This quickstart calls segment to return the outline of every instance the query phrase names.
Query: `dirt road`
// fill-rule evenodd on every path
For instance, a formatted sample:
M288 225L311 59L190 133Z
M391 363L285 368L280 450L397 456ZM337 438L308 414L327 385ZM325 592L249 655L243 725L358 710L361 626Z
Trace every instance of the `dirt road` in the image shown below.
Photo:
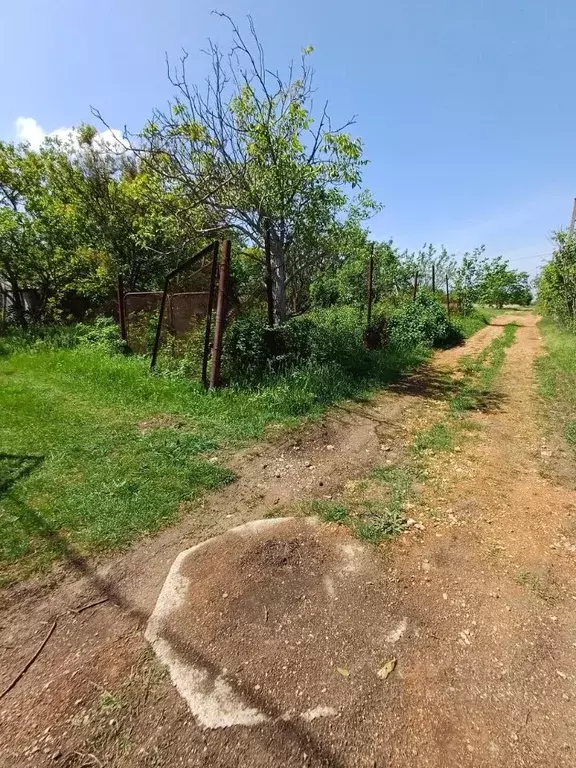
M410 383L380 394L370 402L338 408L321 424L250 450L232 460L241 478L175 527L98 567L70 553L67 571L56 584L32 582L4 594L0 622L0 689L4 688L39 645L55 618L58 626L38 659L0 703L0 765L5 766L338 766L548 766L576 765L576 573L576 493L572 490L569 470L559 474L556 468L569 466L561 447L544 440L532 363L541 350L534 316L515 317L521 325L497 383L498 405L473 417L477 430L454 451L432 456L415 511L425 530L411 530L373 555L381 560L377 597L369 626L382 622L399 628L392 650L398 665L384 683L356 687L354 675L342 680L342 705L333 717L282 722L275 718L255 726L202 731L145 643L142 632L172 560L180 550L232 526L279 509L290 511L299 500L335 495L346 482L360 477L373 465L402 456L412 435L446 408L434 380L437 371L456 364L459 354L476 353L501 331L502 317L460 349L442 353ZM108 601L77 613L69 611L104 597ZM358 638L371 628L357 625ZM340 528L338 536L353 538Z

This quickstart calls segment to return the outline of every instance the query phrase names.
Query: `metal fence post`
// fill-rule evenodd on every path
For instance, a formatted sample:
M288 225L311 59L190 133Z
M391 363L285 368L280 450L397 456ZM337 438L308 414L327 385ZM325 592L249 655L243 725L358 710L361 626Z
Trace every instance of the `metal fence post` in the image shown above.
M167 295L171 276L167 276L165 282L161 302L154 343L150 368L154 370L156 364L159 346L160 342L163 319Z
M447 313L448 317L450 317L450 302L449 283L449 279L447 274L446 277L446 293Z
M127 328L126 324L125 301L123 278L122 274L118 274L117 290L118 312L121 333L121 337L125 342L127 339Z
M231 252L231 240L225 240L223 245L219 276L218 294L215 323L211 376L210 377L210 389L218 388L220 381L220 374L222 350L222 343L225 326L228 282Z
M435 265L433 262L432 267L432 292L435 293L436 289L435 269Z
M272 273L271 254L270 231L270 225L267 220L265 223L265 256L266 278L266 291L267 301L268 323L269 327L274 327L274 309L273 286Z
M416 299L418 287L418 279L419 275L418 270L415 274L413 290L413 301L417 300Z
M205 389L208 389L209 384L207 372L210 349L211 325L216 279L218 264L219 245L216 241L213 247L212 258L211 277L209 291L208 308L206 322L203 357L202 368L202 383Z

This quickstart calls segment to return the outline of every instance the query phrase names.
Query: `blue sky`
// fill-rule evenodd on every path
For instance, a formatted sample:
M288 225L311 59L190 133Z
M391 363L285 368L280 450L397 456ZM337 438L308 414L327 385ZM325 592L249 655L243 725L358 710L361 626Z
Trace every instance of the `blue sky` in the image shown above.
M426 242L441 244L458 253L485 242L489 255L505 254L514 266L534 273L550 251L549 231L568 224L576 188L574 73L573 53L576 36L576 4L567 0L360 0L292 0L288 2L229 0L99 0L8 0L3 9L0 61L4 75L0 105L0 137L17 138L16 119L31 118L24 129L36 136L91 119L89 105L96 105L114 127L138 129L155 105L163 104L171 95L164 68L164 51L176 57L183 46L190 52L190 73L206 74L206 60L199 51L209 36L225 44L230 36L225 24L209 12L216 7L240 20L252 13L271 67L282 67L306 45L313 44L318 100L327 98L335 121L358 115L354 131L363 138L369 163L364 180L386 209L370 223L375 239L393 237L398 246L416 249Z

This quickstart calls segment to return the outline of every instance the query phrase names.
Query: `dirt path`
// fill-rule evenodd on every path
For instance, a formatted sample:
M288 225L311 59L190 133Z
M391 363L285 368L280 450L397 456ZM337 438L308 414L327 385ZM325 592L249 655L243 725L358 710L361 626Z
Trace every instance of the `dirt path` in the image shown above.
M576 494L549 476L556 457L540 438L532 364L541 347L533 315L513 318L522 325L507 357L499 384L503 397L499 409L473 417L480 429L455 452L436 455L430 465L418 511L426 530L410 532L386 547L378 589L388 622L405 628L393 647L398 666L384 686L356 689L351 678L347 710L336 719L202 732L148 649L141 634L172 560L181 549L238 524L305 499L335 495L345 482L362 476L371 465L400 458L412 434L442 413L442 377L436 374L465 353L478 353L511 318L499 318L462 348L438 354L432 365L408 382L365 403L338 408L322 423L290 437L251 449L235 459L239 482L210 498L178 525L99 568L70 552L69 567L82 573L52 589L49 583L30 583L5 594L0 621L0 689L34 652L55 617L58 626L41 656L13 690L0 700L0 765L133 766L301 766L571 766L576 764L576 677L576 576L572 567L576 543ZM104 596L110 600L75 615L68 610Z

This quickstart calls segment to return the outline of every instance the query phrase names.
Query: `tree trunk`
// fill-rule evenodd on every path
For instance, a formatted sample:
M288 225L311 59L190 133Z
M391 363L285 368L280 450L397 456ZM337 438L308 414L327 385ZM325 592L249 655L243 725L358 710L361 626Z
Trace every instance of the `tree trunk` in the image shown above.
M284 243L272 236L270 244L271 248L271 259L274 306L274 314L275 324L283 323L286 319L287 312L286 307L286 297L285 284L286 280L285 265L285 247Z
M27 322L24 303L22 299L22 295L20 289L17 279L9 276L9 280L12 294L12 311L17 322L23 329L27 329Z

